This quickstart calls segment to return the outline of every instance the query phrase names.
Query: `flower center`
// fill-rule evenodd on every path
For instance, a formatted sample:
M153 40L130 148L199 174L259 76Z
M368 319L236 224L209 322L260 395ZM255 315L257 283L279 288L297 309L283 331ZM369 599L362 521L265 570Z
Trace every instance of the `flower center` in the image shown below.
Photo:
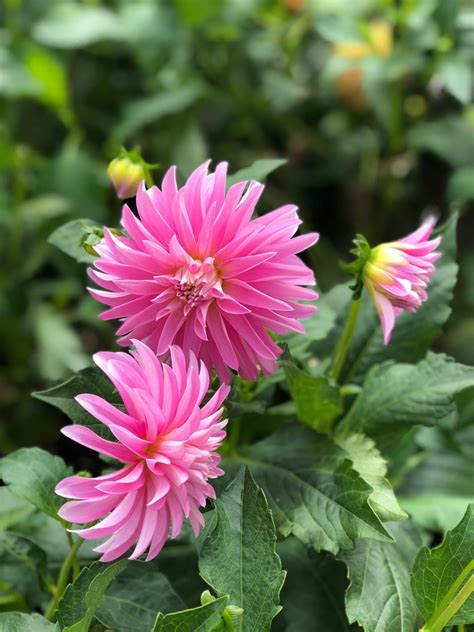
M186 304L185 310L188 311L195 307L200 303L212 300L215 296L219 294L220 284L220 280L216 270L215 259L212 257L207 257L202 261L191 258L188 264L178 269L174 277L176 293L176 296Z

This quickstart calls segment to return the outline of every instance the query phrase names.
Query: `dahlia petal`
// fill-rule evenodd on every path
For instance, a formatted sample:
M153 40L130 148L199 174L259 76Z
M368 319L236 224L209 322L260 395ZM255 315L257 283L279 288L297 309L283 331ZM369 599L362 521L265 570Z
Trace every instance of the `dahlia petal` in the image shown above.
M88 428L84 426L76 425L72 426L65 426L60 430L64 435L85 446L94 450L123 462L130 462L136 460L136 455L124 446L101 438Z

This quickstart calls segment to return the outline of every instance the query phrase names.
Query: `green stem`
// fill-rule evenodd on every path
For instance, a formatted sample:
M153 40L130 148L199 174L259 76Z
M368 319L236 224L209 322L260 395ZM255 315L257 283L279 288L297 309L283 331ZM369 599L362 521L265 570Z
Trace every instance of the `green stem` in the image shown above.
M457 628L457 632L464 632L465 628L464 624L458 624Z
M230 421L229 428L227 448L229 454L233 453L237 447L240 435L241 423L241 418L235 418Z
M344 330L338 346L331 370L331 375L334 380L337 381L339 377L345 361L349 347L350 341L356 324L361 302L360 298L351 301L351 306Z
M73 568L73 579L75 580L80 573L80 566L76 556L75 554L72 562ZM71 549L74 545L74 540L70 532L66 531L67 540L70 547Z
M228 632L235 632L235 629L233 623L232 618L229 612L225 609L222 615L222 617L226 625Z
M78 537L71 547L67 556L64 561L59 573L55 594L48 607L45 613L45 617L52 622L60 600L63 595L69 576L71 567L73 564L77 553L84 540L82 538Z
M422 628L420 632L439 632L443 629L465 602L474 590L474 574L469 579L446 607L437 615L433 623L429 622Z

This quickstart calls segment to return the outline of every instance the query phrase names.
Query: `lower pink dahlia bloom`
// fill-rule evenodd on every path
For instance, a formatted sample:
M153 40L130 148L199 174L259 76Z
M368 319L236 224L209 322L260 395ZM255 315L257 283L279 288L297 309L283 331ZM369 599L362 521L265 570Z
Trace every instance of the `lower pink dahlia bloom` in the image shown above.
M299 302L317 299L317 292L302 286L315 284L314 274L296 255L316 242L319 236L314 233L294 237L300 222L295 205L286 205L263 216L252 219L253 212L265 186L256 182L239 182L226 189L227 163L219 163L214 173L209 173L207 161L193 172L183 187L177 188L174 166L164 176L161 189L155 186L146 191L143 183L136 195L138 219L125 204L121 221L127 236L117 237L105 229L104 241L94 248L99 255L89 276L103 289L90 291L95 298L110 307L100 315L104 319L122 319L118 332L120 344L128 345L133 337L144 341L160 356L166 356L172 343L193 352L211 369L216 369L221 381L229 381L229 367L246 379L256 379L259 367L266 375L277 370L276 359L281 351L267 330L283 335L291 330L304 333L304 328L299 320L312 314L316 307Z
M105 440L87 427L74 425L63 428L63 433L77 442L123 463L123 467L116 472L95 478L72 476L57 484L56 493L72 500L61 507L59 514L66 521L82 524L100 521L91 527L74 531L86 539L109 538L94 550L101 552L104 563L117 558L136 545L129 559L135 559L148 550L147 560L154 558L164 545L171 525L171 537L176 537L181 530L184 517L188 518L196 535L204 522L198 507L205 506L207 498L215 498L215 492L207 480L224 474L218 466L220 458L216 451L224 439L227 420L221 420L223 409L221 405L229 390L227 386L222 385L208 402L203 404L209 385L209 374L206 367L191 354L189 364L180 348L170 347L171 364L162 364L147 346L138 341L133 341L137 349L130 354L105 352L94 355L95 361L111 380L122 398L126 411L120 410L100 397L90 394L77 395L76 399L83 408L109 428L117 441Z
M434 252L440 243L440 237L429 240L436 221L433 217L429 217L419 229L398 241L380 244L371 250L369 257L363 269L362 280L372 297L381 321L385 344L389 343L396 317L404 310L415 312L427 298L426 288L435 269L434 264L442 254Z

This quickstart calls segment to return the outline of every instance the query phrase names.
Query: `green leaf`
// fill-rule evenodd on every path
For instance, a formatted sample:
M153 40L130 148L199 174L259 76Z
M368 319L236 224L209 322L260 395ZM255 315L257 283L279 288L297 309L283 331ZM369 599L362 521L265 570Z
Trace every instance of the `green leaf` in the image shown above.
M56 624L52 623L43 617L37 614L26 614L15 612L9 612L7 613L0 613L0 632L59 632L59 628Z
M140 562L129 562L123 571L113 580L97 610L95 616L105 626L119 632L134 632L139 629L151 630L159 612L167 613L183 609L185 605L170 584L167 578L148 563Z
M230 603L243 609L243 629L247 631L263 632L269 630L273 619L281 609L279 605L279 595L286 574L281 570L281 562L275 551L276 536L274 523L263 492L255 483L247 469L243 467L230 486L220 496L216 502L216 515L211 529L204 536L199 557L200 574L219 596L229 595Z
M45 553L42 549L27 538L8 532L4 532L0 534L0 554L8 553L12 557L19 563L27 567L29 573L38 573L41 577L46 571L46 557Z
M166 116L175 115L180 112L187 109L195 103L204 94L204 88L203 84L194 80L181 85L166 90L152 96L133 101L127 104L123 112L121 121L115 128L113 133L115 138L118 143L122 142L144 127L160 120Z
M459 364L442 354L429 353L426 358L416 365L386 363L380 366L376 366L370 370L361 392L343 422L345 428L363 429L371 434L388 429L400 430L414 424L433 425L453 410L453 398L457 393L474 384L474 368Z
M407 134L408 147L420 151L427 151L436 155L454 167L460 167L472 165L474 160L474 137L469 122L461 116L450 115L436 120L423 120L413 126Z
M289 359L284 358L281 362L283 366L291 395L296 405L298 417L304 423L321 432L329 432L333 421L343 412L342 400L338 386L326 376L312 376L302 371Z
M247 464L252 475L267 497L277 528L284 537L293 534L305 544L312 546L317 550L326 550L335 554L341 548L352 548L356 539L364 537L385 541L391 539L367 501L373 490L352 467L347 455L328 437L296 423L289 423L282 426L271 436L251 446L242 449L240 455L232 462L229 458L224 461L225 472L243 463Z
M369 498L369 503L381 520L398 520L407 518L407 514L400 507L392 487L386 478L387 470L386 462L377 448L374 441L362 434L355 433L347 434L342 433L334 439L340 447L347 452L348 456L352 462L354 468L373 489L372 493Z
M346 571L343 564L335 560L330 555L319 553L306 547L296 537L290 537L277 545L277 550L287 574L282 593L283 616L286 624L284 632L300 632L318 629L325 632L349 632L353 627L348 622L344 605L344 595L347 585Z
M63 632L88 632L91 623L108 587L118 573L122 571L127 564L127 560L121 560L112 564L104 564L100 562L95 562L90 566L83 569L75 581L67 587L59 604L57 616Z
M416 362L423 358L434 340L440 335L442 326L451 314L450 304L453 296L453 290L456 283L458 267L455 261L456 253L456 231L458 216L453 213L441 231L442 241L439 249L442 253L428 287L428 300L424 302L416 313L404 312L397 318L390 344L384 345L379 319L372 301L367 292L363 292L359 316L346 361L341 376L344 382L359 384L363 382L369 369L374 365L389 360L395 360L401 362ZM338 325L331 334L332 346L337 344L345 322L348 308L341 310L341 316L338 320ZM329 342L325 341L320 345L323 351L330 352ZM348 291L348 303L351 296Z
M298 360L306 360L311 354L311 345L315 342L324 339L334 326L336 319L336 312L331 306L326 298L326 294L317 301L318 308L317 312L310 317L304 320L305 333L302 335L296 332L292 332L283 338L287 343L292 357Z
M357 622L368 632L415 632L419 623L416 606L410 587L410 570L416 555L422 543L420 534L413 524L406 522L394 523L387 526L396 541L389 543L361 540L356 543L354 550L341 552L337 557L347 565L350 584L346 594L346 611L350 622Z
M152 632L224 632L222 617L228 601L228 596L223 596L216 600L199 607L183 611L165 615L160 613L157 618Z
M0 460L0 475L10 491L17 496L26 500L43 512L58 520L57 512L62 503L61 499L55 494L54 490L57 483L72 473L61 458L53 455L39 448L21 448Z
M60 379L71 373L84 368L90 363L89 357L83 350L81 339L66 318L63 312L56 311L49 305L44 304L38 307L35 312L35 330L38 347L38 363L40 372L45 378L53 380Z
M463 168L456 170L449 179L447 196L449 201L459 201L474 200L474 167L468 166Z
M66 223L55 230L48 238L48 242L53 245L72 258L81 263L90 263L94 261L95 257L87 253L82 246L83 240L86 233L83 227L91 227L96 226L97 222L89 219L77 219Z
M79 48L105 40L118 40L123 39L123 29L119 19L114 13L105 7L80 5L68 2L51 4L49 13L33 26L33 35L36 40L48 46L70 49Z
M425 547L420 551L413 566L411 585L419 609L425 618L427 631L443 611L449 612L449 606L452 600L468 581L474 583L474 505L470 505L462 521L451 531L447 533L443 542L438 546L430 550ZM468 624L474 622L474 592L464 602L460 609L445 621L444 625Z
M32 513L34 509L29 502L17 497L6 487L0 487L0 531L8 528L27 516ZM1 470L0 472L0 479L1 477Z
M428 453L421 463L411 470L406 477L401 487L397 492L401 505L421 526L434 531L445 531L457 525L465 513L469 503L474 503L473 470L471 457L453 449Z
M230 186L238 182L246 180L254 180L262 183L270 173L287 163L287 159L262 159L256 161L251 165L232 174L227 179L227 185Z
M32 77L38 82L41 87L41 91L39 97L42 102L51 107L57 110L61 113L67 108L68 102L67 83L65 71L63 65L53 56L44 49L36 48L27 55L25 61L26 65L29 70Z
M49 389L32 393L33 397L50 404L63 412L75 423L87 426L104 438L110 438L110 433L107 427L86 411L75 401L74 397L79 394L95 394L116 405L122 405L121 400L114 386L102 371L96 367L90 367L79 372L68 380Z
M467 104L471 101L473 88L472 79L472 62L467 56L457 53L444 57L439 69L439 75L444 83L445 89L461 103Z

